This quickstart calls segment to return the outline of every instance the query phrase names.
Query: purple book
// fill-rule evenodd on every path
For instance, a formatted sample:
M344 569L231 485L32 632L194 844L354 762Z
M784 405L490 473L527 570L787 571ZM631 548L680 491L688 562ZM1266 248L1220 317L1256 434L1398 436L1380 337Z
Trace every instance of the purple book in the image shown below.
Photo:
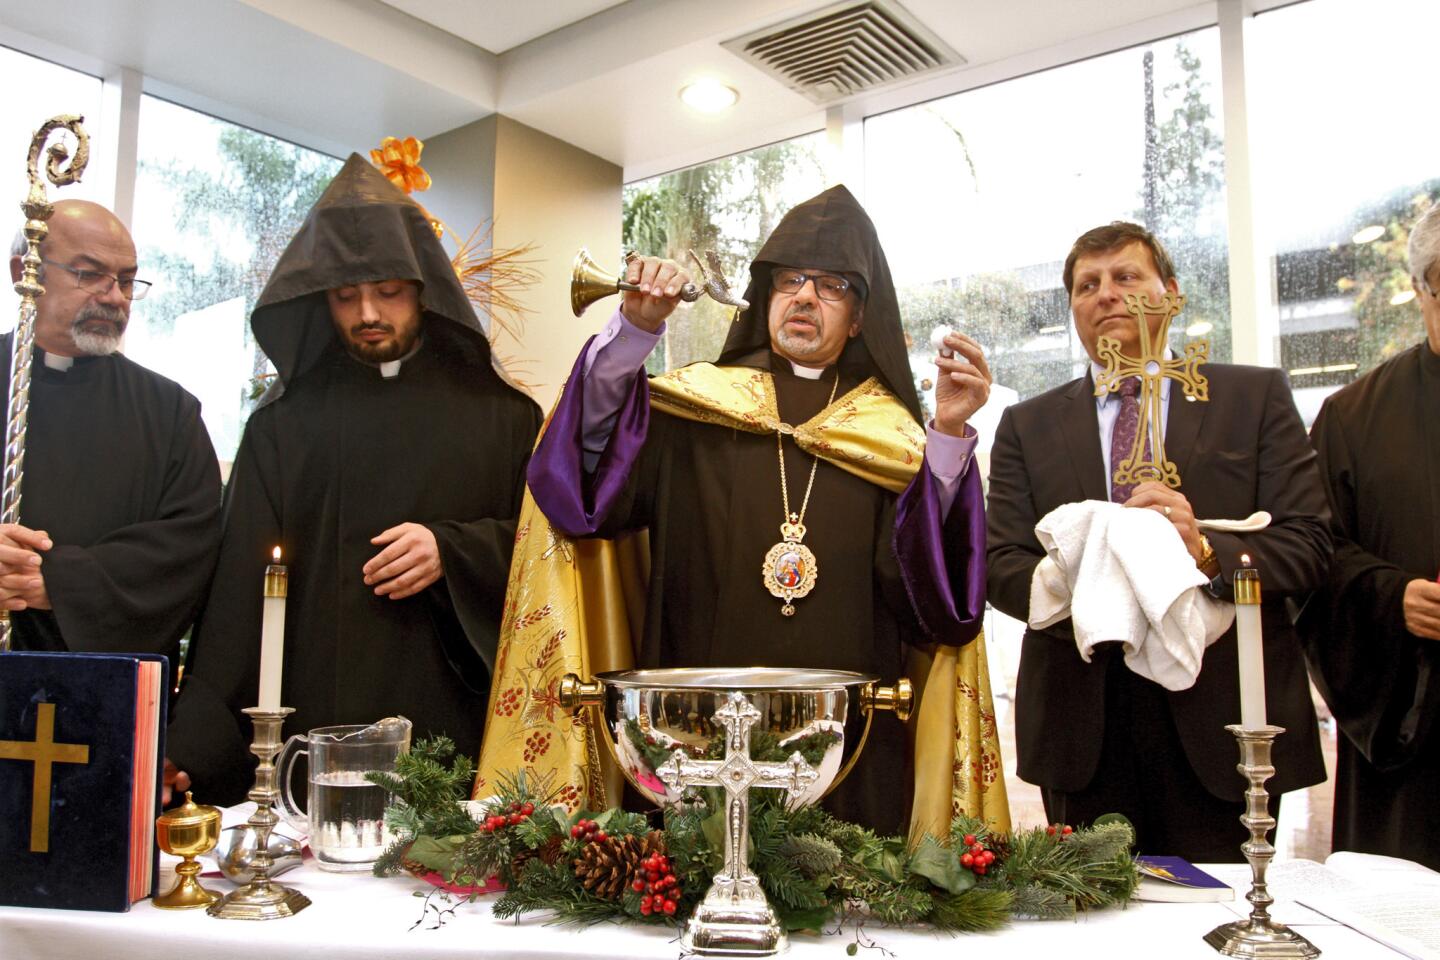
M1229 886L1179 856L1136 856L1136 864L1141 874L1141 881L1134 898L1141 900L1160 902L1216 902L1234 899L1234 891Z

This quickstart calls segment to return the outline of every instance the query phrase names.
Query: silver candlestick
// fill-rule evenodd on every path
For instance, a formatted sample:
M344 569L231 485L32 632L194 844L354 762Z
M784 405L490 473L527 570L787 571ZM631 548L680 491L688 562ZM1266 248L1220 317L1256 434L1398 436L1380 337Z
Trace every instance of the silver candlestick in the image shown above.
M278 797L273 761L281 746L279 735L285 718L294 711L291 707L270 711L255 707L242 710L253 719L256 734L250 750L259 760L255 784L247 796L258 805L244 829L254 832L251 880L210 906L206 912L211 916L226 919L266 920L291 916L310 905L308 897L269 878L272 860L269 850L269 835L280 819L272 809Z
M1239 819L1250 831L1250 838L1240 847L1252 869L1252 886L1247 898L1253 906L1249 919L1221 925L1205 935L1204 940L1223 955L1244 958L1283 958L1287 960L1318 957L1321 952L1304 937L1290 928L1271 919L1268 910L1274 899L1268 891L1265 875L1275 850L1266 837L1277 823L1268 810L1268 793L1263 784L1276 773L1270 757L1274 740L1285 728L1270 725L1248 730L1240 725L1230 725L1226 728L1239 740L1241 756L1237 769L1248 781L1246 813Z

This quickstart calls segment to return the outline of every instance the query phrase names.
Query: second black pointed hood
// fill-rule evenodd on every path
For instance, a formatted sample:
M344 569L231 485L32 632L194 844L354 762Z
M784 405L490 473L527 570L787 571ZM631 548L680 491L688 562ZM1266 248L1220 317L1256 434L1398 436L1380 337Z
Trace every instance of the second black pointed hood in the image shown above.
M489 342L446 253L422 208L361 156L353 153L316 203L278 261L250 318L257 343L275 365L280 383L265 398L273 401L288 384L311 368L337 342L324 292L347 285L391 279L415 280L421 285L420 302L428 323L449 322L462 336L444 338L475 349L474 363L490 369Z
M859 275L863 283L864 311L860 334L848 342L839 362L863 374L877 376L920 423L923 417L911 370L893 280L875 228L867 213L846 187L838 184L792 208L780 221L751 264L750 279L744 298L752 305L736 318L718 362L722 364L752 360L769 347L768 305L771 294L770 271L778 265Z

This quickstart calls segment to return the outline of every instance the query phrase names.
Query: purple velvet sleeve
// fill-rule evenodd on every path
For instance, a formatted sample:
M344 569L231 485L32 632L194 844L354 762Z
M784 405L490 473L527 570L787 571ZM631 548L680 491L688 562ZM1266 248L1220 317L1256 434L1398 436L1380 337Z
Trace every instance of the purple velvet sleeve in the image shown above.
M984 614L986 573L985 560L986 535L982 487L978 470L967 469L961 479L957 498L946 515L942 510L938 485L927 463L922 465L909 485L901 494L897 503L893 547L910 602L929 640L954 645L968 644L979 632Z
M606 448L592 472L585 471L583 443L586 420L584 378L590 344L581 351L544 434L528 465L527 481L535 501L553 525L570 538L593 535L618 501L641 450L648 431L650 411L648 378L638 371L621 407Z

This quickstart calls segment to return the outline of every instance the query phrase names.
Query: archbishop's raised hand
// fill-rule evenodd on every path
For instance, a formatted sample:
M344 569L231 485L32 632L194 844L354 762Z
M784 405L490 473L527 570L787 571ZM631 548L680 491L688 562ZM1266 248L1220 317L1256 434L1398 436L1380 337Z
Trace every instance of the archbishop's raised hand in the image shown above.
M684 285L691 282L689 274L676 262L660 258L634 256L627 263L623 279L640 287L639 291L623 291L621 310L630 323L650 333L656 332L680 302L680 293Z
M951 331L944 338L944 349L936 359L938 374L936 382L934 428L942 433L957 437L965 436L965 429L969 419L988 399L992 378L983 351L978 343L966 335ZM953 356L944 356L947 351Z

